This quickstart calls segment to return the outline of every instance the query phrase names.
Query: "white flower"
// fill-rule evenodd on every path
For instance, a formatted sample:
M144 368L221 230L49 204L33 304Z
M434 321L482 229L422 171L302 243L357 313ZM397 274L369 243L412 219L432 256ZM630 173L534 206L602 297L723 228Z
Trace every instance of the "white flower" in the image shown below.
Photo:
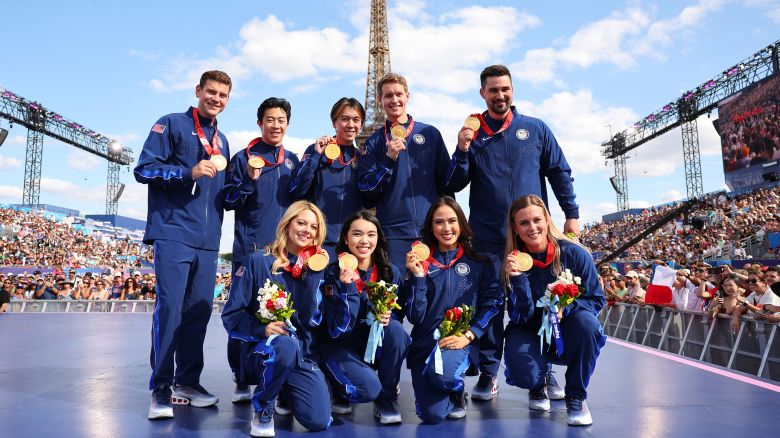
M581 277L574 277L574 283L578 285L582 284L581 283Z
M378 286L384 288L386 286L386 282L384 280L380 280L378 283Z

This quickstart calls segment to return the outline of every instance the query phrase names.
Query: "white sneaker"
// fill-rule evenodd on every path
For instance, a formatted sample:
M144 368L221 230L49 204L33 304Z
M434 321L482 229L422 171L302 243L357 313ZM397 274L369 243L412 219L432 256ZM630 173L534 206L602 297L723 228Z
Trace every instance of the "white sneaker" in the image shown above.
M269 407L264 409L259 412L256 412L251 422L250 436L255 437L274 437L275 435L273 415L273 409Z
M157 388L152 392L150 408L149 407L148 418L150 420L174 418L173 409L171 403L171 388L166 386L166 387Z
M550 411L550 400L547 395L546 391L546 387L544 385L539 388L534 390L529 390L529 408L533 410L540 411Z
M208 393L201 385L185 386L174 385L172 389L171 403L176 404L185 405L189 404L195 407L207 407L218 403L218 398L212 394Z
M586 426L591 425L593 421L587 405L586 400L573 397L566 397L567 419L567 423L571 426Z

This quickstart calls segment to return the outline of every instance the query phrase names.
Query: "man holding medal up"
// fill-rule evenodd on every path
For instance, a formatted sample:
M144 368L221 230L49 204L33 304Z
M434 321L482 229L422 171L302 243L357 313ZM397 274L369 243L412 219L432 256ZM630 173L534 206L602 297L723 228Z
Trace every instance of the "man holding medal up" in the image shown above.
M226 107L232 86L231 78L222 71L206 71L195 89L198 105L184 112L165 115L153 126L140 155L134 174L137 182L148 185L148 214L144 242L154 246L154 267L157 278L157 301L153 317L151 359L152 372L149 387L153 391L148 419L173 418L172 403L203 407L215 404L219 401L199 384L203 363L203 345L207 326L211 313L223 214L223 191L229 147L226 137L218 131L216 118Z
M570 168L562 151L549 127L541 120L520 114L512 104L513 86L509 70L504 65L494 65L485 68L480 75L481 83L480 95L488 105L485 112L469 116L458 134L458 144L452 158L447 176L447 188L456 192L462 190L470 183L470 222L474 235L474 249L492 260L496 267L495 272L500 272L506 243L507 227L506 215L513 200L525 195L533 194L538 196L548 205L546 182L550 185L565 215L564 233L579 234L579 209L576 203ZM480 378L472 393L472 398L489 401L497 392L496 378L503 351L503 318L494 318L492 324L480 341ZM547 375L547 391L552 399L562 399L565 395L550 371Z
M266 246L275 240L275 230L286 209L295 201L294 196L288 189L293 168L299 162L296 154L284 148L283 141L291 116L291 105L287 100L270 96L261 103L257 111L257 124L261 131L261 136L250 141L248 145L233 156L228 167L224 195L226 210L235 210L232 275L236 280L243 275L243 267L252 254L264 251ZM232 339L228 343L228 360L234 375L238 377L240 342ZM245 402L251 400L251 393L247 384L236 377L236 385L232 398L233 402Z
M377 88L387 119L383 128L377 129L365 142L365 153L358 162L358 185L366 200L376 204L376 215L380 222L388 243L388 252L392 263L404 274L407 254L413 242L421 238L422 223L430 206L442 196L448 194L444 184L450 158L438 128L415 120L406 111L409 94L407 83L404 77L395 73L388 73L379 80Z

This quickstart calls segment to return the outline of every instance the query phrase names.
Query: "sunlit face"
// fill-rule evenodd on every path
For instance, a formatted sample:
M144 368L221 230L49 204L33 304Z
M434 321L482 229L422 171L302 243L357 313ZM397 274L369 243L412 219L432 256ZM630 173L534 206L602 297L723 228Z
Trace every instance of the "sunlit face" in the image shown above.
M362 120L358 112L353 108L349 107L345 107L339 114L333 124L336 131L337 144L344 145L352 144L360 131L362 124Z
M297 255L300 250L313 244L318 230L318 223L316 214L310 210L304 210L295 217L289 224L287 234L288 239L287 250Z
M257 122L261 130L262 141L269 145L276 146L281 145L288 126L288 117L284 110L279 107L266 109L262 119Z
M763 280L754 275L750 274L748 279L748 283L751 291L759 293L763 293L766 289L766 283L763 282Z
M198 111L202 116L213 119L225 109L229 99L230 87L226 84L212 80L207 80L203 87L196 85L196 96L198 99Z
M511 80L509 76L500 76L498 77L488 77L483 88L480 89L480 95L485 101L491 116L502 118L509 111L513 101L513 89Z
M381 100L383 108L388 119L394 121L400 118L406 114L406 107L409 97L409 93L404 88L402 84L396 83L387 83L382 86L382 90Z
M432 218L432 232L439 244L441 250L449 250L454 249L457 245L460 234L460 225L455 211L447 205L443 205L436 209Z
M723 286L725 292L728 296L732 296L736 295L738 291L738 287L735 281L731 280L727 280L723 285Z
M513 229L530 251L539 252L543 250L547 245L548 241L547 237L548 227L548 222L543 208L535 205L530 205L517 211L512 219Z
M378 239L378 234L377 227L372 223L363 219L357 219L351 223L346 236L346 243L350 252L360 260L364 260L370 258L376 247Z
M772 271L768 271L765 273L765 277L766 283L770 285L776 283L780 280L780 275L778 272Z

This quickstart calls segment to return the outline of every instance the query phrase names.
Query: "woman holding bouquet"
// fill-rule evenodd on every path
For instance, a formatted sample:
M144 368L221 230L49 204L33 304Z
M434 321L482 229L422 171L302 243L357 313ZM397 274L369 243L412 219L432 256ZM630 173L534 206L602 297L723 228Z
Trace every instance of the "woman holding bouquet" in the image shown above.
M505 350L506 378L508 384L529 390L529 407L534 410L550 411L550 403L545 387L545 376L550 362L566 366L565 398L569 425L588 425L593 422L586 403L588 382L595 368L597 357L606 340L597 316L606 302L592 256L584 247L564 236L553 223L543 201L535 195L527 195L516 199L510 207L506 254L504 262L504 280L508 290L508 308L510 321L505 330ZM572 285L580 278L579 297L557 312L550 312L545 302L549 303L550 296L545 298L545 290L562 277L572 278ZM543 318L546 312L557 314L560 339L540 344L540 325L556 318ZM520 253L530 254L531 259L525 267L518 254L528 257Z
M283 215L276 229L275 239L266 249L265 253L256 253L247 258L247 263L235 272L228 302L223 309L222 319L230 339L240 341L239 357L232 360L240 365L238 380L257 385L251 399L256 412L251 424L251 436L274 436L273 418L274 404L281 392L286 403L277 405L276 412L283 415L292 412L297 420L310 431L325 429L331 422L330 402L325 378L318 366L316 327L321 321L320 305L321 297L319 287L325 272L316 272L309 267L310 257L315 254L325 254L319 247L325 238L325 221L322 213L315 205L306 201L299 201L292 204ZM288 321L280 320L265 323L259 318L269 321L268 314L260 311L258 296L262 299L269 286L268 280L284 291L291 301L294 311ZM275 299L272 305L265 301L264 308L269 309L276 305Z
M389 309L376 317L371 316L376 310L369 294L374 283L383 282L389 285L398 285L401 281L399 270L390 263L387 253L387 244L377 218L368 210L361 210L346 218L336 245L336 253L341 255L340 260L330 265L326 272L324 291L324 316L331 339L323 348L323 370L331 381L334 398L333 413L344 414L351 412L350 403L375 402L375 415L383 425L402 422L396 398L401 368L410 340L402 325L403 314L399 312L394 313ZM373 350L369 344L371 326L365 322L376 324L381 331L382 345ZM344 262L349 253L357 260L357 268Z
M479 361L477 348L470 345L481 337L493 318L500 318L503 297L497 281L498 277L487 259L477 256L471 245L472 233L463 211L454 199L444 196L432 205L426 216L422 233L423 241L406 255L407 278L404 283L404 295L408 298L405 308L407 317L414 326L407 364L411 372L418 414L424 423L437 424L446 417L457 419L465 417L464 374L475 374ZM469 314L474 315L469 323L464 318ZM420 249L421 243L427 246Z

